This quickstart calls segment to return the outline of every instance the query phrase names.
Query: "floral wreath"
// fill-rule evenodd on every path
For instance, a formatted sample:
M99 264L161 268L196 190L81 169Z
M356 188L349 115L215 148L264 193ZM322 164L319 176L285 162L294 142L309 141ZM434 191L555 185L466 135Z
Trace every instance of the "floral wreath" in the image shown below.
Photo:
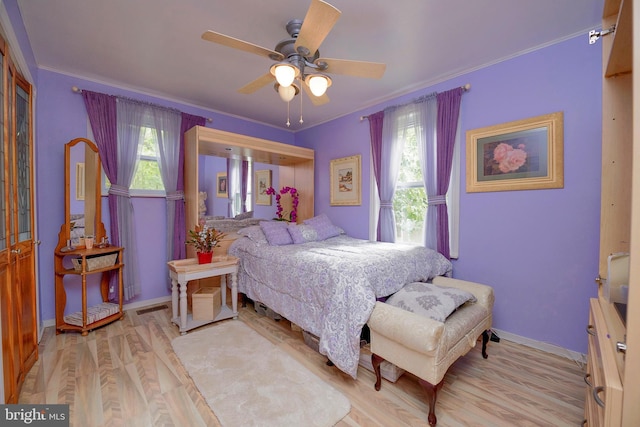
M266 189L266 194L276 196L277 208L276 214L277 214L279 220L287 220L283 218L283 208L281 204L281 197L287 193L291 195L292 199L292 209L290 215L289 221L296 222L297 218L297 209L299 201L299 195L297 189L293 187L286 186L281 189L279 194L276 194L275 188L271 187Z

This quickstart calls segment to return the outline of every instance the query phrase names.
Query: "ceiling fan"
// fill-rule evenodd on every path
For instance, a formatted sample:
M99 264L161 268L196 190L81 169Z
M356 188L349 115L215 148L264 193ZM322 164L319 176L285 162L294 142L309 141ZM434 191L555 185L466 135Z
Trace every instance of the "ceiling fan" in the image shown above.
M337 8L321 0L312 0L304 20L294 19L287 22L286 29L290 37L279 42L273 50L256 45L236 38L212 31L207 31L201 35L203 39L229 47L258 55L276 61L267 73L239 89L239 93L250 94L275 81L274 87L284 101L288 103L303 88L315 106L330 102L325 90L331 85L331 78L325 74L329 73L378 79L384 75L386 65L382 63L326 58L320 57L318 49L337 21L341 14Z

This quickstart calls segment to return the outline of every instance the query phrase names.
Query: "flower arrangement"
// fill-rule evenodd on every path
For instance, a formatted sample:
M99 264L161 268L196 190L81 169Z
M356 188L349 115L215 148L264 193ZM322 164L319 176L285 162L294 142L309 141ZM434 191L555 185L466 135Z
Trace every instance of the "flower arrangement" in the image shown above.
M299 201L299 195L297 189L293 187L285 186L280 191L278 195L274 188L270 187L266 189L266 194L276 196L277 209L276 213L279 220L289 221L296 222L297 218L297 209ZM289 216L289 219L284 218L283 212L283 208L281 202L281 197L286 194L290 194L292 198L292 209Z
M207 227L202 221L197 225L195 226L195 230L189 230L189 240L185 243L193 245L197 252L206 253L212 252L214 248L219 246L219 242L226 234L213 228Z

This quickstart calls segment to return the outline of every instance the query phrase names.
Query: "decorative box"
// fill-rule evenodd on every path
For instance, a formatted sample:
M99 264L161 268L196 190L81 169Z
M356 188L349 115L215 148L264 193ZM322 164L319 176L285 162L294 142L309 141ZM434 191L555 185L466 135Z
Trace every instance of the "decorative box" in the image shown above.
M220 288L214 287L207 287L201 288L192 293L192 310L193 320L214 320L221 311L221 292Z

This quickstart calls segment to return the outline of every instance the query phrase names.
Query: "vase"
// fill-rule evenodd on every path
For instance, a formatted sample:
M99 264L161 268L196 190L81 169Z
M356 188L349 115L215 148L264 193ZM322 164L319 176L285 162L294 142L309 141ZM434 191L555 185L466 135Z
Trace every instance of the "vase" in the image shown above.
M212 252L197 252L198 264L202 264L211 263L213 254Z

